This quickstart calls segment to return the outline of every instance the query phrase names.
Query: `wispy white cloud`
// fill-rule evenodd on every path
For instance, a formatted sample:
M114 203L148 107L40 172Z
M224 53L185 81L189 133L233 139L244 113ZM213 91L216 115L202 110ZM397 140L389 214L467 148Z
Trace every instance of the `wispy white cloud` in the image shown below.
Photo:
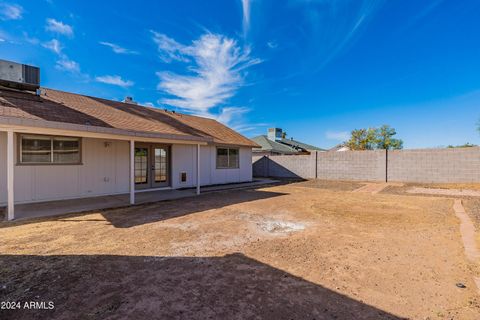
M215 117L219 122L226 123L231 123L233 119L238 119L245 114L250 111L250 109L245 107L224 107L219 115Z
M28 33L27 32L23 32L23 37L26 42L33 45L37 45L41 42L40 41L39 39L34 37L30 37Z
M176 43L178 49L175 54L179 61L188 62L186 70L191 71L187 74L180 74L169 72L156 72L160 80L157 88L170 96L162 99L163 103L183 109L189 112L204 115L212 115L211 108L220 107L233 96L244 83L245 69L262 62L258 59L252 58L248 48L241 49L235 40L217 34L207 33L187 46ZM225 112L236 110L238 113L239 109L230 109ZM220 111L216 116L222 116ZM172 52L167 49L167 53Z
M434 1L426 2L427 5L415 15L411 17L406 22L398 31L402 32L409 28L413 26L430 14L433 11L445 1L443 0L436 0Z
M252 109L245 107L225 107L221 109L220 114L211 116L215 119L220 122L228 125L234 130L241 133L246 133L255 130L269 126L265 123L253 123L246 120L246 116Z
M58 70L65 71L75 74L80 75L85 78L88 78L88 75L81 74L80 66L77 62L70 59L66 54L62 52L63 47L60 41L56 39L51 40L46 42L41 43L41 46L49 50L50 50L58 56L58 59L55 66ZM38 39L35 39L35 41L31 41L32 44L38 44ZM27 35L24 36L28 39Z
M267 41L267 46L272 49L274 49L278 47L278 43L275 41L269 41L268 43Z
M186 46L183 45L174 40L175 39L170 38L164 34L159 33L152 30L152 39L157 46L160 58L165 62L169 63L174 60L185 62L189 61L185 54Z
M46 25L45 28L46 30L55 33L60 34L71 37L74 35L73 28L71 26L60 21L58 21L52 18L48 18L46 21Z
M386 1L384 0L290 0L288 2L287 9L292 12L296 11L304 16L303 20L299 20L295 27L298 31L298 40L293 39L291 44L302 48L302 67L305 70L300 70L300 67L296 67L290 76L308 72L317 72L350 47L358 40L368 24Z
M114 53L121 54L140 54L136 51L135 51L125 48L113 43L109 42L102 41L98 43L100 44L111 48Z
M80 74L80 67L78 63L74 61L69 59L67 56L64 56L56 62L56 68L60 70L69 72L74 73Z
M52 39L52 40L43 43L42 46L52 51L57 54L61 54L62 46L60 42L56 39Z
M250 18L251 4L251 0L242 0L243 22L242 20L243 26L243 34L245 38L250 28Z
M118 86L126 88L131 86L134 85L134 82L127 80L122 79L120 76L116 75L106 75L104 76L98 76L94 79L99 82Z
M1 2L0 5L0 19L3 20L18 20L22 18L23 12L23 8L19 5L15 4L11 4L3 2Z
M343 141L341 142L348 140L350 136L350 133L347 131L327 131L326 134L326 138L330 140Z

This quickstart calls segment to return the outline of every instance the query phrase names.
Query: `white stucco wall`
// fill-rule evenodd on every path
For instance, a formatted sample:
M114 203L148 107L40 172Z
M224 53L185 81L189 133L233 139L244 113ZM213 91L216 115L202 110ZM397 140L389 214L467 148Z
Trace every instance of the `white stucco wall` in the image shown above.
M114 194L129 193L129 143L125 141L111 141L100 139L82 138L82 155L83 165L65 165L15 166L15 202L20 203L77 198ZM240 165L238 169L216 169L216 146L201 146L201 185L232 183L252 180L251 148L240 148ZM197 145L171 145L171 184L173 188L195 187L197 174ZM0 131L0 205L5 205L7 196L6 159L6 133ZM187 173L187 180L184 184L180 182L180 174L183 170Z
M82 142L82 151L83 165L63 165L15 166L15 202L20 203L94 196L125 193L129 191L129 142L84 138ZM6 134L0 132L0 204L5 204L6 200ZM109 146L105 146L105 142L109 142Z

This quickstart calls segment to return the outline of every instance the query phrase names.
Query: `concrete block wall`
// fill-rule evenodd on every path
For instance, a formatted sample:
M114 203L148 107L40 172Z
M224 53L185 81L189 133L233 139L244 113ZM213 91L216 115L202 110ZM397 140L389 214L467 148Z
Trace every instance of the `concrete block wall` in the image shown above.
M256 177L268 177L269 175L267 164L268 158L263 156L264 155L253 155L252 157L252 161L253 165L252 166L253 176Z
M389 151L388 162L388 181L415 182L448 183L461 182L480 182L480 147L472 147L470 148L425 149Z
M480 182L480 146L471 148L433 149L402 150L388 151L388 170L385 150L332 152L320 152L309 155L291 156L277 156L253 157L253 170L254 176L271 177L340 180L385 181L388 171L388 181L433 183Z
M297 156L289 155L269 156L261 157L259 160L257 156L253 158L254 163L253 168L254 175L257 176L283 178L296 178L315 179L315 155L314 153L310 155L295 155Z
M351 180L374 181L385 181L386 177L385 150L356 151L334 152L319 152L317 162L317 179L336 180Z

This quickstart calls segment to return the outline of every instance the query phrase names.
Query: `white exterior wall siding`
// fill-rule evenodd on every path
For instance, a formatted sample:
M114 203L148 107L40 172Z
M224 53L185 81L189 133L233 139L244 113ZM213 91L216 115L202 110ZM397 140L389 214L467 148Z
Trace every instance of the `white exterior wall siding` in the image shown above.
M252 157L251 148L244 147L240 148L240 165L238 169L216 169L216 146L208 145L210 146L201 146L201 151L200 164L201 170L200 177L201 185L223 184L230 183L252 181ZM192 187L196 186L197 169L196 162L197 154L195 145L172 145L172 188L179 188ZM180 180L180 172L187 172L187 181L183 183Z
M82 165L15 165L15 203L26 203L55 200L79 198L104 195L123 194L129 192L129 141L82 138ZM221 184L250 181L252 180L252 155L251 148L245 147L240 147L240 165L238 169L216 169L216 146L215 145L201 146L201 157L200 161L201 169L201 185ZM187 188L196 186L197 168L197 145L171 145L171 188ZM7 136L5 132L0 132L0 205L6 205L7 197L7 183L6 152ZM187 174L187 180L184 184L180 180L180 174L184 170ZM17 150L15 150L15 159L17 156Z
M243 147L239 148L240 153L239 160L239 169L216 169L216 146L208 146L203 148L209 148L210 151L205 153L210 155L207 159L207 155L205 161L210 164L210 176L208 180L203 180L201 176L202 185L213 184L220 184L241 182L252 181L252 157L251 148L247 148Z
M0 132L0 205L5 205L7 201L7 153L6 155L7 147L7 133L5 132Z
M127 193L129 189L129 162L128 141L111 141L100 139L82 138L82 165L15 165L15 203L26 203L53 200L69 199L94 196ZM0 161L0 204L6 205L6 161ZM6 133L0 133L0 158L6 157ZM15 150L18 144L15 143Z
M171 145L171 184L172 188L177 189L177 188L194 187L196 184L196 145ZM186 172L187 179L186 182L181 182L180 177L181 172Z

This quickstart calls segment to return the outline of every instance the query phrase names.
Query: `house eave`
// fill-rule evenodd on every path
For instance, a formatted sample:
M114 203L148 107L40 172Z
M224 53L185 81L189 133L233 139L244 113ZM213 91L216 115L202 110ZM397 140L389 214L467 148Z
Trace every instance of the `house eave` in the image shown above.
M196 144L204 145L213 142L213 138L172 134L168 134L127 130L94 126L74 124L62 122L58 122L2 116L0 119L0 131L5 131L12 129L18 132L73 136L122 140L130 140L150 142L154 142L159 141L167 143Z

